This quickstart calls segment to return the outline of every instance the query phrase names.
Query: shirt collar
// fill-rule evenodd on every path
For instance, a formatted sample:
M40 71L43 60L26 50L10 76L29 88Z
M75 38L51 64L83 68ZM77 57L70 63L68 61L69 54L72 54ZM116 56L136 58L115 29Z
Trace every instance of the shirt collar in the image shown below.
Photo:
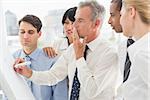
M28 55L31 59L36 60L38 57L40 50L41 49L37 48L29 55ZM27 56L24 51L23 49L21 52L21 58L25 58L25 56Z
M142 44L143 46L145 43L146 42L150 41L148 39L150 36L150 32L148 32L148 33L143 36L143 37L138 40L134 41L136 42L134 43L130 46L128 47L128 51L132 53L130 54L134 54L135 52L135 50L139 50L139 46L140 48Z
M87 44L87 45L91 51L94 51L98 45L102 40L100 36L97 37L97 38Z

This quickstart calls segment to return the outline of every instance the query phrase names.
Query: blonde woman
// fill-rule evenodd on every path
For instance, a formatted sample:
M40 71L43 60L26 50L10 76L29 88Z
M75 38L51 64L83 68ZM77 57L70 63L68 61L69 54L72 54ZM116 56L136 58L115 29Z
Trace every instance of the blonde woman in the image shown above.
M122 26L123 30L123 34L127 37L134 37L132 38L136 41L130 46L129 46L127 52L128 50L130 61L131 59L131 65L129 77L127 81L123 83L122 89L123 91L123 96L124 100L150 100L150 73L149 75L150 71L150 36L150 0L123 0L123 6L121 12L121 17L120 22Z

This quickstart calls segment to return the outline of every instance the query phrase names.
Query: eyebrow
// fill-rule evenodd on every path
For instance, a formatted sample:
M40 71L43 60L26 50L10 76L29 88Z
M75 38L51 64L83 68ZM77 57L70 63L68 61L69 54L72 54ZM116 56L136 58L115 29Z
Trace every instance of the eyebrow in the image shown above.
M23 29L18 29L21 31L26 31ZM29 31L33 31L34 32L36 30L27 30Z

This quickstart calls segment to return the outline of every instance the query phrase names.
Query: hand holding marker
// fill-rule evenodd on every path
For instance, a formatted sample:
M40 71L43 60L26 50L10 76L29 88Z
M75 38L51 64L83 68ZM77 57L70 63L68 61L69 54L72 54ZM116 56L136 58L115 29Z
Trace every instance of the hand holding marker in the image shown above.
M31 64L31 61L25 61L27 62L20 63L15 65L15 68L17 68L21 66L25 66L26 64L26 66Z

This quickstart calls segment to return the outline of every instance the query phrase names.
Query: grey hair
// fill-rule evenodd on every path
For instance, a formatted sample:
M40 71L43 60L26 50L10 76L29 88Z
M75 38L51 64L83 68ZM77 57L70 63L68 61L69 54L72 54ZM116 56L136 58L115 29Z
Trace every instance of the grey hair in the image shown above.
M104 6L100 5L97 1L93 0L86 0L88 1L80 2L78 7L81 8L86 7L87 6L91 8L92 13L91 20L94 21L98 18L99 18L103 21L104 20L105 12L106 12Z

